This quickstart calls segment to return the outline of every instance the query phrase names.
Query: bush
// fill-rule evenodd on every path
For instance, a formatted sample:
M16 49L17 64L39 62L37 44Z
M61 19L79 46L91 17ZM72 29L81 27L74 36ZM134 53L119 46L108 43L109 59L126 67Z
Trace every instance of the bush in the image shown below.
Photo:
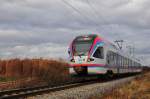
M39 78L44 80L50 84L58 83L63 82L64 82L69 78L68 75L69 73L68 68L68 64L61 59L57 60L51 60L45 59L39 58L41 59L22 59L24 60L18 59L2 60L0 60L0 74L6 77L19 78L35 77L39 77Z
M41 78L48 82L50 84L56 84L62 82L62 83L66 81L68 78L68 73L69 75L68 69L68 65L67 63L53 60L43 60L39 62L39 67L40 73L39 73Z

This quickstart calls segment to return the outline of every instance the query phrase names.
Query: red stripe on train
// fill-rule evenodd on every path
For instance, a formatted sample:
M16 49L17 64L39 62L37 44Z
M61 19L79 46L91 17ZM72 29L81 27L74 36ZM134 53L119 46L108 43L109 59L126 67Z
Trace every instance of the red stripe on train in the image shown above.
M105 66L105 64L70 64L70 66L74 67L75 66Z

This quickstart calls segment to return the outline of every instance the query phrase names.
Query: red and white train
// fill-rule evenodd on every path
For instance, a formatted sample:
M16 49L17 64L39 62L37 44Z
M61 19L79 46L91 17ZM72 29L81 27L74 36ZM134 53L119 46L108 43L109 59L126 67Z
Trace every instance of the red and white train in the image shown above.
M142 72L141 64L136 59L125 54L120 50L113 44L99 36L95 34L90 34L92 35L84 35L76 37L72 42L69 48L68 52L70 57L69 59L70 63L70 67L69 68L70 74L84 75L93 74L112 74L129 73Z

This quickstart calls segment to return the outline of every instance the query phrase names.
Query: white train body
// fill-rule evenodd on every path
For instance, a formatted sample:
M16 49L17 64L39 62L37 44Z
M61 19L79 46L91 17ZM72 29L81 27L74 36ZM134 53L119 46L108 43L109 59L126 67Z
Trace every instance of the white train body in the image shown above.
M71 44L68 53L69 51L70 59L70 66L69 68L70 74L106 74L109 72L116 74L119 73L128 73L137 72L141 72L141 64L136 60L126 55L122 52L116 48L116 46L100 37L96 35L85 35L83 36L79 36L75 38Z

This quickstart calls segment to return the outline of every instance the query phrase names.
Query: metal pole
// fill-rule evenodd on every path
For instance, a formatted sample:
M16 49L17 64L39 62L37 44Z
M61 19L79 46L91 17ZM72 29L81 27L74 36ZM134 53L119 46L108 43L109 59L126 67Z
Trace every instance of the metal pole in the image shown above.
M122 40L117 40L113 42L117 43L118 46L120 50L121 50L123 46L123 42L125 41Z

